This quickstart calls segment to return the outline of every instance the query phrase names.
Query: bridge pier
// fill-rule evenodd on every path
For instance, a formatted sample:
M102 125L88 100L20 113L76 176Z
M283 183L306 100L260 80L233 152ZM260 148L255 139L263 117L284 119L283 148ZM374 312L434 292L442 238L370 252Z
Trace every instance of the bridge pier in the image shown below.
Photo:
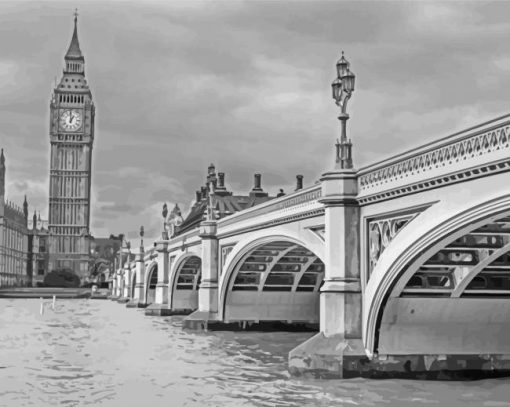
M111 300L117 300L120 296L120 281L118 273L118 270L114 270L114 276L112 280L112 286L110 294L107 298Z
M145 308L146 306L144 279L145 272L144 255L143 245L141 246L139 252L135 258L135 265L136 281L134 289L134 295L126 305L126 307L131 308Z
M124 264L123 270L123 274L121 277L122 282L121 287L121 291L120 296L117 300L117 302L121 303L125 303L129 302L130 292L130 288L131 276L129 260L129 255L128 253L128 258Z
M157 262L158 279L155 291L155 301L145 309L145 315L160 316L166 316L173 315L172 311L169 307L168 299L169 287L169 266L168 243L163 242L157 244L156 249L158 253Z
M121 297L123 293L123 281L122 268L119 268L116 272L115 278L116 284L114 293L114 297L117 299Z
M322 377L334 377L341 378L359 375L362 365L368 361L362 341L362 298L360 276L359 247L359 208L356 200L357 190L357 182L356 173L352 170L341 170L324 173L321 179L322 197L320 201L325 207L325 272L324 283L320 291L320 333L292 350L289 355L289 370L294 375L310 374Z
M200 225L200 237L202 241L202 262L201 281L198 294L198 309L183 320L183 328L196 330L207 329L208 324L218 322L218 270L219 265L218 258L218 241L216 235L217 228L216 221L210 220L205 220Z

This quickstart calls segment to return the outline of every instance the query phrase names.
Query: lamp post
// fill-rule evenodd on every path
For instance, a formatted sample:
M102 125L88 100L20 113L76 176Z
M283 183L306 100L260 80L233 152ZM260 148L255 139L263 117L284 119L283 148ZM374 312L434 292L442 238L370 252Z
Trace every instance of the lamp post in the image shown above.
M163 222L163 227L162 238L163 240L167 240L169 239L169 235L168 233L169 227L167 218L168 212L168 208L166 203L164 203L162 212Z
M143 240L144 232L144 228L142 225L140 228L139 234L141 239L140 248L143 252Z
M341 132L340 143L337 139L336 148L336 168L345 169L350 169L353 167L352 158L352 141L347 139L346 130L346 123L349 118L347 111L347 104L354 90L355 76L349 69L350 64L345 58L342 50L342 55L336 65L337 73L337 77L332 83L332 95L335 102L341 109L340 115L338 117L341 123Z

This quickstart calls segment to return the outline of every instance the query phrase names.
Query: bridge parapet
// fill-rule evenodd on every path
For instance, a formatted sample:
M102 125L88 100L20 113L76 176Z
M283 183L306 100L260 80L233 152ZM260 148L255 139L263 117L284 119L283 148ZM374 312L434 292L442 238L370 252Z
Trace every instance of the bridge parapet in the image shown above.
M149 262L156 257L157 257L158 254L154 247L149 248L151 249L145 251L144 254L144 262L147 263Z
M218 221L218 234L221 235L229 234L239 230L253 230L301 219L307 217L320 215L324 213L323 206L318 201L321 196L321 185L318 184L302 189L291 194L271 200L248 209L233 214Z
M409 151L378 163L363 168L358 171L358 182L359 190L358 199L361 204L365 204L440 186L486 175L492 173L510 170L509 152L510 148L510 114L501 117Z
M181 249L189 245L194 245L200 243L199 230L197 227L197 229L193 229L186 232L181 235L174 237L169 240L162 240L156 241L156 248L157 248L164 244L168 244L167 249L168 252L172 252L176 250Z

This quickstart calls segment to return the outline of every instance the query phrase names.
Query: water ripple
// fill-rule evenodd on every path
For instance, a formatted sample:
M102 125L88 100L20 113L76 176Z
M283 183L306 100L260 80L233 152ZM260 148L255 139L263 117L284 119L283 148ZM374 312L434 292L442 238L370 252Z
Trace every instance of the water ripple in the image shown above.
M287 354L293 347L309 338L311 333L278 332L272 333L237 332L217 332L197 333L181 330L183 317L145 317L142 310L133 310L109 301L79 300L58 300L54 311L47 306L43 315L39 314L40 300L17 300L1 299L0 307L0 406L121 406L141 405L153 407L166 406L256 407L323 406L487 406L491 407L510 406L509 378L471 382L428 382L393 380L380 381L360 379L323 381L291 378L287 370Z

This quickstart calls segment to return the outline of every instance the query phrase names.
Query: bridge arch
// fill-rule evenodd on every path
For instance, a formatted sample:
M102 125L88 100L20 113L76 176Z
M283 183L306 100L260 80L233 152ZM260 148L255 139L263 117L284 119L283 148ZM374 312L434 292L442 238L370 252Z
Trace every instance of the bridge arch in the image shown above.
M510 195L506 194L489 200L463 203L441 202L434 205L409 223L395 238L379 260L365 288L363 314L365 347L368 353L399 354L418 352L422 354L477 353L509 353L510 347L502 344L498 330L510 328L510 271Z
M146 304L152 304L155 300L155 292L158 279L158 267L157 262L154 260L147 266L146 271L144 278L144 284Z
M198 293L201 277L201 259L196 253L186 252L176 258L172 267L169 280L171 293L170 298L170 309L175 310L188 310L190 311L198 309Z
M220 316L224 322L239 321L284 321L306 323L319 323L319 291L324 275L323 253L319 254L309 249L310 245L303 241L287 235L270 235L238 243L227 260L220 281L220 303L219 310Z

